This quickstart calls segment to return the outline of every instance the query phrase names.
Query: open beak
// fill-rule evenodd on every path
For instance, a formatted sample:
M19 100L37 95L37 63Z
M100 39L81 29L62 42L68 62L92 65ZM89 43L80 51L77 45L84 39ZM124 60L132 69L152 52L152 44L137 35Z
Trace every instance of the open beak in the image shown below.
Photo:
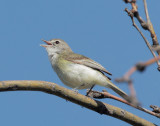
M51 45L53 44L48 41L42 39L42 41L44 41L47 45L39 45L43 47L48 47L48 45Z

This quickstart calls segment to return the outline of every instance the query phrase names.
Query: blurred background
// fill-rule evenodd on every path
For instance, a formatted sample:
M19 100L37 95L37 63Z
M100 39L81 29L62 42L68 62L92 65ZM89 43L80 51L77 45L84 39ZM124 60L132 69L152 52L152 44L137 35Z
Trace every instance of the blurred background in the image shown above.
M105 68L113 74L112 79L114 83L115 78L120 77L136 63L140 61L146 61L152 58L152 56L139 33L135 29L132 25L131 21L124 10L126 7L130 9L130 5L125 4L122 0L112 1L100 0L102 1L90 0L83 0L79 1L71 0L29 0L25 1L19 0L1 0L0 9L0 13L1 17L0 22L0 55L1 59L0 66L0 74L1 80L40 80L53 82L58 84L64 86L57 76L53 71L49 62L47 54L44 48L39 45L44 43L40 40L43 39L49 40L53 38L60 38L66 41L70 45L74 52L87 56L102 64ZM61 125L78 126L87 125L98 126L96 125L128 126L129 124L115 118L99 114L53 95L46 94L41 92L21 91L14 92L1 92L0 97L1 101L0 106L0 117L2 126L8 126L12 125L21 126L46 126ZM132 77L137 94L137 96L143 107L148 108L151 104L160 106L160 74L157 70L157 65L155 64L149 66L144 73L135 73ZM160 36L160 17L158 12L160 12L160 0L148 1L148 6L150 17L158 37ZM117 106L154 123L159 124L159 119L150 115L113 100L107 99L100 100L102 101ZM142 0L139 0L138 4L140 15L145 19L143 4ZM126 84L116 84L126 92L129 93L128 88ZM142 30L150 42L151 40L149 32ZM97 86L93 89L101 91L103 87ZM79 93L85 94L86 90L80 90ZM109 92L116 95L114 92L108 89Z

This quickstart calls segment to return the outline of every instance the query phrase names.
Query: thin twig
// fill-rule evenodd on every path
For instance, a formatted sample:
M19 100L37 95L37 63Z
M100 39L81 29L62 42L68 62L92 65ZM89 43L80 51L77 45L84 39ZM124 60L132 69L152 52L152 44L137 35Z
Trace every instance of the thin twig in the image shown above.
M130 96L132 97L132 101L130 102L133 102L133 100L136 100L137 102L136 97L136 92L133 85L132 81L130 81L129 80L128 85L130 92Z
M124 78L128 80L133 73L138 69L136 68L138 67L134 66L129 69L131 70L129 70L124 74Z
M138 63L134 66L129 69L121 78L116 78L115 81L119 83L120 83L124 82L128 84L129 89L131 96L132 97L134 98L132 99L133 101L136 100L136 92L133 85L132 80L130 78L133 73L137 71L143 72L146 68L148 66L154 63L159 60L160 60L160 56L159 56L155 58L153 58L145 62Z
M160 60L160 56L159 56L155 58L153 58L145 62L142 62L138 63L129 69L123 76L123 77L115 79L116 82L127 82L127 83L132 80L130 78L132 74L138 70L138 71L143 72L147 66L148 66L154 63L159 60Z
M139 22L144 30L148 30L150 32L153 44L153 47L156 48L159 46L158 40L154 29L150 19L149 16L147 7L147 3L146 0L143 0L144 4L145 11L147 22L143 20L141 16L139 15L138 8L136 2L136 0L124 0L125 3L130 3L132 7L132 8L129 12L126 8L125 10L127 10L126 12L128 13L131 18L132 15L132 23L134 20L133 18L135 17ZM151 52L154 57L156 56L153 51L151 46L147 39L143 36L145 35L142 35L142 33L135 23L133 23L133 25L139 32L145 41L146 45L147 45ZM159 61L157 61L158 67L157 69L160 71L160 65ZM160 50L156 50L156 51L158 54L159 56L160 54Z
M146 0L143 0L145 11L147 22L149 32L150 31L153 43L153 46L156 47L159 45L156 34L154 30L153 25L149 17L148 8L147 9L147 4ZM160 54L160 51L158 51L157 52L160 56L159 52Z
M92 90L91 90L89 94L90 97L91 95L91 97L100 99L104 98L108 98L113 99L128 105L142 111L154 116L158 117L159 119L160 117L160 115L156 113L144 108L140 106L135 105L135 104L130 103L125 100L111 94L107 92L100 92Z
M150 105L150 108L154 109L153 110L153 112L160 114L160 107L154 105Z
M133 17L133 14L130 10L129 12L127 8L124 10L127 12L130 17L132 21L133 26L134 26L141 35L149 49L154 57L156 58L156 55L153 51L151 46L148 41L143 34L136 24ZM158 66L160 66L160 65L159 61L156 61Z
M146 0L143 0L144 4L145 11L147 22L149 25L151 21L150 20L148 11L147 7L147 3Z
M143 38L146 44L154 57L156 58L156 55L153 51L151 46L148 41L144 36L143 34L135 23L133 18L132 22L133 20L133 26L136 28ZM158 66L160 66L160 65L159 61L156 61Z
M155 63L155 62L160 60L160 56L153 58L144 63L147 67L148 66L154 63Z

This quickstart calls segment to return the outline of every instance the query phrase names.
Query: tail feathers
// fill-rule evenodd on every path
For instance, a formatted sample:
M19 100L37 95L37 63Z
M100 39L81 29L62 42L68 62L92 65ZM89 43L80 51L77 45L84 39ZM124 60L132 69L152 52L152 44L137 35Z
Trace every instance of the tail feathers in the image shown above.
M108 86L106 86L110 88L118 94L127 101L129 102L130 100L128 99L130 99L128 95L119 88L116 86L111 82L110 82Z

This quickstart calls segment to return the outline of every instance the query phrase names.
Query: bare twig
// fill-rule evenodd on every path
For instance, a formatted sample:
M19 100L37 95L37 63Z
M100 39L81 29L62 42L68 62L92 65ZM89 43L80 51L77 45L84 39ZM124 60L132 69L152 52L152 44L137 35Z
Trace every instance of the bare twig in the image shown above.
M89 94L88 95L88 96L99 99L106 98L110 98L118 101L128 105L142 111L154 116L158 117L159 119L160 117L160 115L156 113L141 107L141 106L130 103L125 100L111 94L105 91L106 92L100 92L91 90Z
M138 101L136 99L136 92L133 85L132 81L130 81L129 80L128 85L130 92L130 96L132 96L132 102L134 100Z
M36 91L40 91L58 96L72 102L82 106L99 113L102 114L108 115L124 121L132 125L141 126L154 126L156 125L152 123L128 112L127 111L111 105L95 100L80 94L73 91L60 86L54 83L42 81L0 81L0 91L16 91L21 90Z
M160 51L160 45L159 45L155 47L153 45L152 49L155 51Z
M129 71L128 71L120 78L116 78L115 81L119 83L125 82L126 84L127 82L130 92L131 96L133 99L132 98L133 101L136 100L136 92L133 85L132 80L130 78L133 73L137 71L143 72L146 68L148 66L154 63L159 60L160 60L160 56L157 57L152 59L151 59L146 62L137 63L137 64L129 69Z
M128 11L127 7L125 10L131 18L133 25L141 35L149 49L154 57L156 57L156 55L153 51L151 46L148 41L138 27L135 22L133 16L134 14L130 11ZM158 62L157 60L157 65L160 66L159 60Z
M154 63L159 60L160 60L160 56L159 56L155 58L153 58L145 62L142 62L138 63L134 66L129 69L123 76L124 77L118 78L116 78L115 81L121 83L119 82L124 82L129 83L131 81L130 77L134 72L138 71L143 72L146 68L148 66Z
M154 105L150 105L150 108L154 109L153 110L153 112L158 113L160 116L160 107Z
M151 22L149 17L149 13L148 12L146 0L143 0L144 4L145 11L147 22L148 26Z
M124 0L125 3L130 3L132 7L132 8L129 12L126 8L125 10L131 18L132 20L133 25L138 31L140 33L149 49L154 57L156 57L155 53L152 50L152 48L148 41L144 36L138 27L135 23L134 21L134 17L137 18L137 19L141 25L144 30L148 30L150 32L153 44L153 47L156 48L158 47L156 46L160 46L159 45L156 34L154 30L153 26L150 20L147 7L147 3L146 0L143 0L144 4L145 11L147 22L145 22L139 14L138 9L136 2L136 0ZM158 70L160 71L160 64L158 60L157 62L158 66ZM158 55L160 55L160 50L157 50Z
M144 4L145 11L147 22L149 32L150 31L153 43L154 48L155 47L159 45L156 34L154 30L153 25L151 22L151 20L150 20L148 11L147 4L146 0L143 0ZM160 51L158 51L157 52L160 56Z

